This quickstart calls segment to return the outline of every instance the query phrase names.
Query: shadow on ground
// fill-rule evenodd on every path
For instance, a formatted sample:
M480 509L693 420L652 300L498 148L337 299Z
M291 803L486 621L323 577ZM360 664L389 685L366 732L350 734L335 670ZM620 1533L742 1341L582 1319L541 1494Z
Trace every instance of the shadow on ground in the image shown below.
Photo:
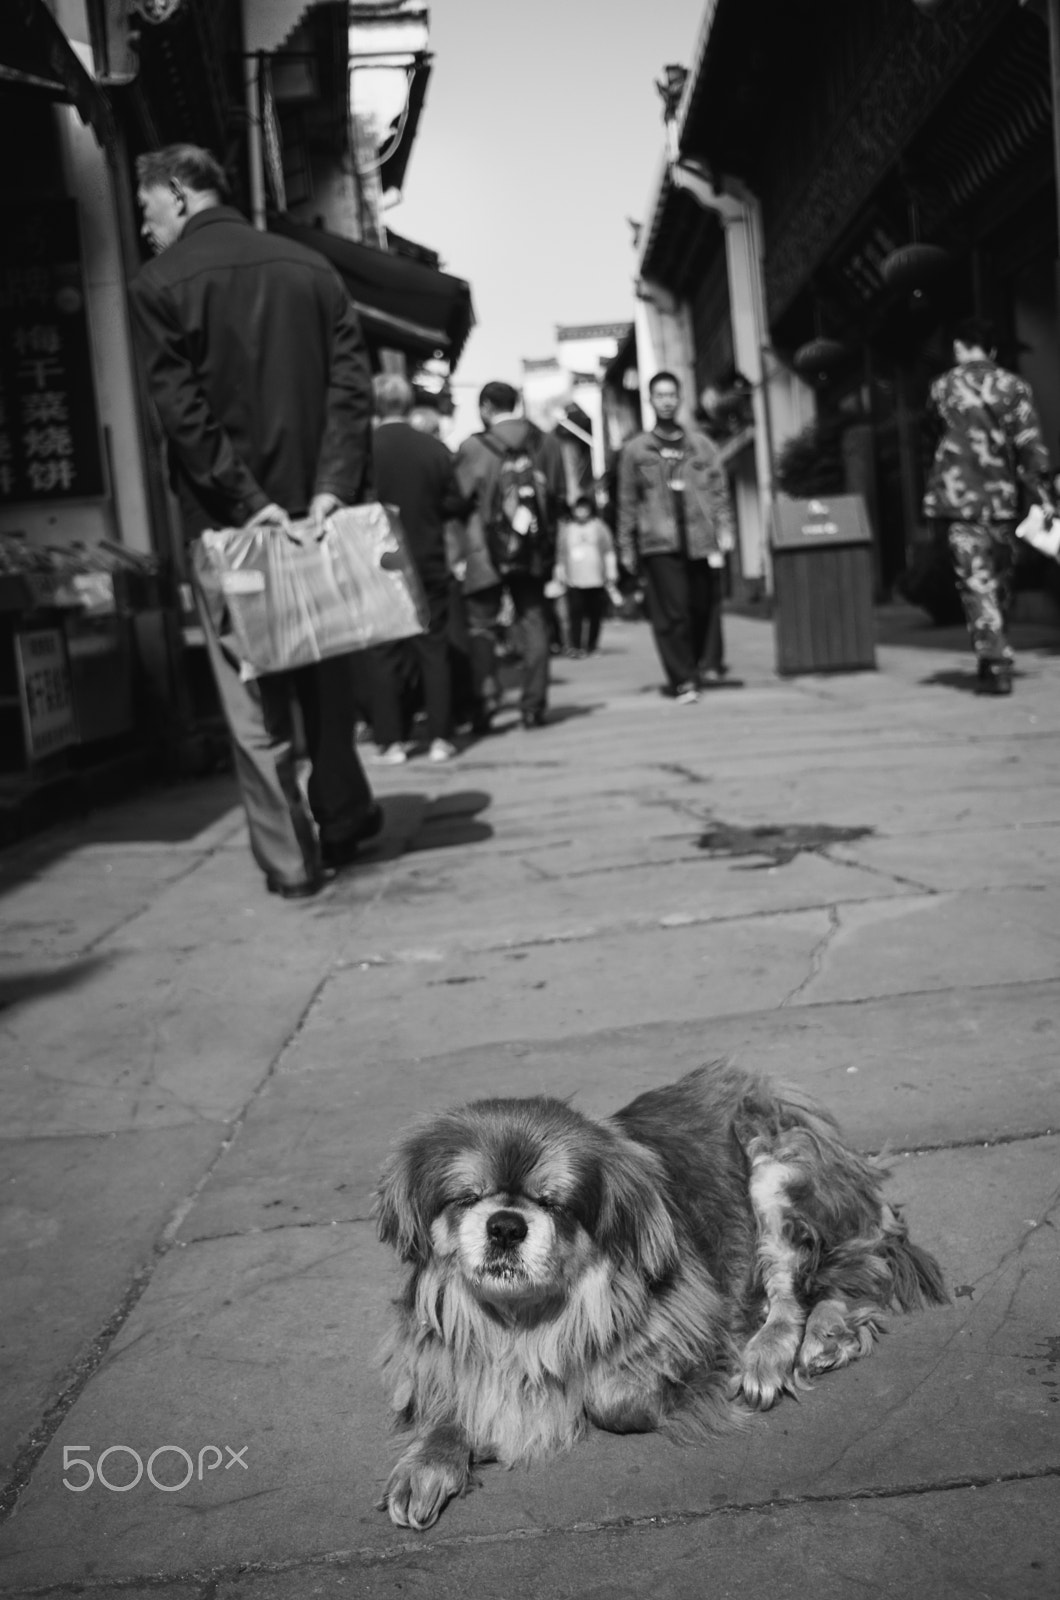
M92 955L53 969L32 969L19 972L6 972L0 967L0 1011L25 1001L77 988L88 981L113 960L112 956Z
M388 795L383 798L384 827L380 836L362 849L357 859L366 867L382 864L409 853L442 849L485 841L493 837L494 830L490 824L480 819L480 814L492 805L492 796L484 790L470 789L433 797L415 791Z
M84 812L75 822L66 817L45 831L17 838L0 851L0 896L50 868L72 852L86 848L128 845L160 846L190 843L240 805L238 786L232 773L216 774L141 790L131 797Z

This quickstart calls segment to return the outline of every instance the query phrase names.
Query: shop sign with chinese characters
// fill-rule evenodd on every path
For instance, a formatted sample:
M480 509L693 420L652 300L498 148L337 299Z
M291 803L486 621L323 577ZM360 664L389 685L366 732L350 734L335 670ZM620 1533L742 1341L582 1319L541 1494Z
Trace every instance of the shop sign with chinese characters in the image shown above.
M55 501L101 497L105 491L100 435L83 288L76 204L72 199L34 203L7 202L0 238L0 503Z
M38 629L16 633L14 637L20 696L27 756L30 762L38 761L77 742L78 737L70 677L62 631L58 629Z

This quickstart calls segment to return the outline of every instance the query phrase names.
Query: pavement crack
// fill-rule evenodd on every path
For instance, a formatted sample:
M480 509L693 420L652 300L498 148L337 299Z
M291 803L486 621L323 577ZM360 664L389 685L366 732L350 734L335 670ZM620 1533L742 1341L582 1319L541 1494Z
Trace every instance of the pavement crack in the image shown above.
M68 1370L55 1398L16 1457L8 1482L0 1490L0 1526L14 1513L23 1490L28 1486L39 1462L61 1424L93 1376L99 1370L117 1336L148 1287L161 1260L173 1248L178 1231L237 1136L253 1106L303 1028L335 970L334 962L315 986L290 1031L236 1117L226 1125L226 1133L191 1192L178 1204L152 1247L149 1259L138 1269L111 1316Z
M778 1009L783 1009L791 1005L814 982L821 972L830 947L841 929L839 909L835 904L828 907L828 927L825 933L815 946L810 955L810 969L806 977L787 995L780 1001Z
M352 1572L383 1568L413 1555L426 1567L438 1554L452 1556L466 1550L495 1548L565 1537L655 1532L707 1523L723 1518L774 1515L808 1506L846 1505L855 1502L886 1502L1060 1478L1059 1466L986 1474L962 1474L935 1481L919 1480L826 1493L805 1493L752 1499L690 1510L510 1528L500 1532L433 1537L429 1544L407 1537L388 1544L322 1552L273 1561L261 1560L236 1561L212 1567L128 1577L81 1577L75 1583L28 1587L19 1591L25 1600L62 1600L71 1595L164 1593L167 1586L196 1586L205 1600L222 1584L256 1577L267 1578L303 1572L307 1575L326 1569Z
M874 866L861 860L853 860L834 854L831 848L824 848L819 852L822 857L835 865L871 875L927 896L937 895L941 892L932 886L890 870Z

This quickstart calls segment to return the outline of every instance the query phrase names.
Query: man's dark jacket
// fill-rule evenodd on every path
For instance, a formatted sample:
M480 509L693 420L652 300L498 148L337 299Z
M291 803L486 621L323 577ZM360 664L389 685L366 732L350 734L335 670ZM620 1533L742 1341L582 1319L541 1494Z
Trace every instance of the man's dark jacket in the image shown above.
M371 374L359 321L339 277L323 258L293 242L254 229L235 209L217 205L191 216L177 241L142 269L129 287L134 326L149 385L169 443L171 463L189 537L207 527L239 526L272 501L294 515L304 515L315 493L331 492L346 504L364 499L370 483Z
M373 470L376 494L381 502L398 508L412 557L426 590L440 590L448 587L449 573L445 543L445 521L465 515L467 503L457 484L452 455L441 441L401 420L382 422L375 430L373 445Z

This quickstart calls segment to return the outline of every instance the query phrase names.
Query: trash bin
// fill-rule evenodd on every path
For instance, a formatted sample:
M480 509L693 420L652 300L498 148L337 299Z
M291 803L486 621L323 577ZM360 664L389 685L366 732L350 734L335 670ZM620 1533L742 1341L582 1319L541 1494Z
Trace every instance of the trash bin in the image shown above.
M774 504L772 538L775 631L777 671L782 675L872 669L876 667L873 607L874 570L871 531L863 498L857 494L800 499L779 495Z

